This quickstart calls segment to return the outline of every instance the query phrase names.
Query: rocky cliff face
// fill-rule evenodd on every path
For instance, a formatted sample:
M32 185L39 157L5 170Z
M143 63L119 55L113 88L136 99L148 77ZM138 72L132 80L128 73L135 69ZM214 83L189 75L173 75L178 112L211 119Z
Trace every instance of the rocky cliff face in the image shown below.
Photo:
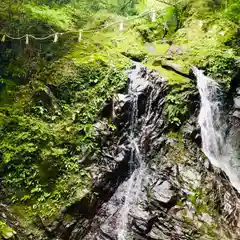
M51 234L59 239L83 240L132 239L149 239L153 240L180 239L240 239L239 229L240 215L240 195L231 185L224 172L212 166L201 150L201 142L197 120L199 103L192 102L196 111L178 130L173 132L168 123L164 110L164 105L168 90L167 82L158 72L149 70L143 66L131 71L128 88L118 95L107 107L106 112L113 114L116 130L112 133L103 122L95 125L102 143L101 153L91 157L97 163L90 166L94 180L92 191L80 201L63 210L60 220L48 228ZM234 99L234 107L231 115L236 121L239 108L239 95L237 90ZM237 120L233 128L237 129Z

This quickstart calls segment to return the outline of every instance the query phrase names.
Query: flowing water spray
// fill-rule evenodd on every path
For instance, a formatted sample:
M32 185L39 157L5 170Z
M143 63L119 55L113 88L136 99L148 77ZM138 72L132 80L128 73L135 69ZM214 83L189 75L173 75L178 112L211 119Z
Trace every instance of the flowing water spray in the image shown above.
M148 161L152 158L152 153L158 150L161 141L158 141L162 133L164 126L162 111L167 91L167 81L161 77L157 72L149 70L140 64L136 64L136 66L129 74L128 92L124 94L120 94L115 98L120 100L115 103L118 110L120 105L123 115L120 114L121 127L121 131L115 154L117 160L119 156L124 156L124 163L128 168L128 172L123 172L125 181L120 183L114 193L108 201L104 203L99 211L99 217L96 218L96 222L99 227L92 232L91 239L102 240L112 239L115 240L132 240L138 238L138 232L136 229L135 222L141 212L145 212L142 208L144 199L146 199L146 193L143 188L150 181L148 165ZM150 216L144 216L147 218Z
M125 197L123 205L119 211L119 216L117 220L117 224L116 228L117 238L119 240L125 240L132 237L128 235L131 233L128 228L130 217L130 213L131 209L135 206L138 200L139 195L141 191L141 187L146 167L143 157L139 148L140 142L141 142L140 138L143 133L138 133L138 99L139 87L144 86L144 83L140 83L141 78L138 74L141 65L137 65L136 69L132 70L131 74L129 76L130 82L129 87L129 91L128 93L131 99L132 105L131 114L129 139L131 146L131 151L129 163L130 168L130 172L133 172L130 178L127 182L127 189L125 193Z
M223 117L221 111L221 102L219 99L219 94L221 90L219 86L215 81L210 78L205 76L202 71L194 67L193 70L197 78L197 86L200 94L201 100L201 107L198 121L201 128L202 146L203 151L209 159L213 165L222 169L226 173L230 180L233 186L240 192L240 173L236 155L236 151L231 147L231 142L227 136L226 138L226 130L227 126L226 122Z

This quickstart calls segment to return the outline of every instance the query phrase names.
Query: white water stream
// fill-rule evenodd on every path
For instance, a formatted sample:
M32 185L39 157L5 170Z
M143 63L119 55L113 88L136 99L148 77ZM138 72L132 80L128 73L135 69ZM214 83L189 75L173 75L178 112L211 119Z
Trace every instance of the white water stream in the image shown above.
M159 129L161 129L163 121L160 116L163 103L163 99L162 92L166 90L164 80L148 71L141 64L136 64L136 68L132 70L129 75L129 81L128 92L121 98L126 109L127 117L124 128L124 141L119 145L119 149L124 148L124 152L128 166L128 175L127 180L120 184L110 200L102 206L103 211L101 213L103 217L106 217L104 221L100 223L100 233L95 234L97 240L109 239L120 240L131 240L136 239L136 234L133 223L138 214L144 212L142 208L142 203L146 197L146 193L143 188L149 182L148 169L148 162L151 151L154 147L153 141L159 136Z
M127 182L127 188L125 193L125 197L123 205L119 211L119 215L117 221L116 231L117 235L117 240L123 240L132 239L131 235L131 231L129 231L129 224L131 216L130 212L137 204L138 198L141 193L141 189L142 183L146 169L146 165L139 147L141 144L141 138L144 134L145 120L141 128L142 132L138 132L138 95L140 91L141 93L141 88L145 88L145 84L142 80L142 78L138 75L141 65L136 64L136 69L132 70L131 74L129 76L130 82L128 94L130 96L132 104L130 127L129 140L131 144L131 152L129 164L130 166L130 172L133 172L130 178ZM136 165L138 166L136 170ZM150 111L148 108L148 112ZM148 107L151 108L151 106Z
M201 128L202 146L203 151L209 159L213 165L222 169L226 174L229 178L233 186L240 192L240 175L239 166L240 164L237 159L236 152L233 148L231 144L231 140L226 136L226 131L227 125L224 119L223 113L221 111L221 103L219 99L219 94L220 90L219 86L215 81L210 78L205 76L202 71L196 68L192 68L197 78L197 86L200 94L201 100L201 108L198 121Z

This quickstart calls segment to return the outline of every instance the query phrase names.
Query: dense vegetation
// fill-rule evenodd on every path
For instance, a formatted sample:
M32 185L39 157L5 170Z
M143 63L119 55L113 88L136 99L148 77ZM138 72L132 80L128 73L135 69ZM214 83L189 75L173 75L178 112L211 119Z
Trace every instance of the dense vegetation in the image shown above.
M2 39L0 50L0 172L5 195L2 198L21 219L24 224L28 225L34 223L34 217L40 216L46 224L59 213L61 207L66 206L79 199L91 189L91 177L82 159L99 151L99 140L94 131L94 125L99 118L105 102L125 86L127 78L125 72L131 65L129 58L142 61L150 67L162 71L170 83L170 94L167 99L166 114L174 127L181 125L187 115L189 99L185 90L189 88L189 96L193 94L191 90L193 85L190 79L179 75L162 67L163 61L175 62L183 66L183 72L189 73L190 66L194 64L205 69L207 73L228 83L233 78L237 68L236 61L238 57L240 40L239 36L240 6L239 0L166 0L162 1L94 0L37 0L33 1L17 0L2 0L0 12ZM154 6L154 10L159 10L157 21L153 22L147 17L130 21L122 34L117 31L118 25L95 33L85 33L82 42L77 43L78 35L70 33L59 37L59 41L54 44L52 38L40 41L31 39L29 44L25 45L25 39L15 40L8 38L5 33L15 36L21 36L27 33L42 37L57 32L77 31L81 28L95 29L102 25L129 17L133 17ZM169 57L169 41L173 42L172 48L173 54ZM6 223L0 222L0 235L3 231ZM110 118L106 120L110 129L114 129ZM153 50L146 44L152 42ZM179 54L175 54L178 45L180 50Z

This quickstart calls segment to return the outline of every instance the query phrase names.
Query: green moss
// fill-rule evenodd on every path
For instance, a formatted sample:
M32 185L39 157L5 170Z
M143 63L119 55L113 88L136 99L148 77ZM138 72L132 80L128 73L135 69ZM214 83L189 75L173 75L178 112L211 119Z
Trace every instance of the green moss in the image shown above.
M166 156L173 164L179 163L177 164L185 163L186 161L186 155L187 153L185 145L184 145L182 133L179 131L170 131L167 138L175 140L173 146L172 144Z
M161 42L157 41L149 45L150 47L147 48L149 57L145 60L147 67L158 70L168 81L169 85L169 93L166 100L165 108L165 112L169 122L174 128L181 125L189 115L191 98L195 93L195 87L193 82L189 79L175 72L164 69L161 65L165 62L181 65L181 72L188 75L193 65L197 66L204 69L206 74L211 76L218 81L225 84L226 88L229 88L231 80L237 72L238 67L236 61L237 55L236 47L230 47L229 42L231 42L237 34L237 25L225 19L223 20L217 18L215 19L202 20L191 18L189 18L184 27L178 30L172 37L173 45L161 44ZM172 54L167 53L169 48L171 48Z
M162 38L164 34L163 25L161 22L155 23L150 23L148 22L146 23L136 27L141 36L143 41L148 42L152 42L154 41Z
M173 71L167 70L163 68L160 66L154 66L153 67L152 62L150 59L147 65L150 69L154 69L160 72L161 75L168 80L169 89L164 109L165 113L170 124L172 124L173 128L180 126L185 120L187 117L189 113L189 108L191 101L191 95L195 92L195 88L194 84L191 79L189 79L178 74Z
M205 193L203 189L204 188L193 188L195 189L191 189L192 194L188 195L188 199L190 200L194 207L197 214L208 213L212 215L213 214L217 212L214 209L214 205L206 204L206 202L210 203L208 197Z
M61 207L66 206L82 198L91 187L91 178L88 174L78 162L82 158L87 154L97 152L99 140L95 138L93 126L98 117L99 113L103 107L104 102L112 97L114 93L123 87L127 78L123 72L116 69L116 67L110 68L97 58L93 61L86 63L80 63L64 68L67 70L71 69L75 73L70 75L65 73L53 75L46 81L59 91L55 96L52 96L50 102L45 102L46 95L42 97L37 94L38 98L35 99L36 93L42 93L43 88L39 88L39 82L35 86L35 92L30 95L31 99L28 103L29 106L24 109L17 109L13 106L11 112L8 108L8 116L4 116L4 120L1 127L1 150L3 154L1 165L6 169L4 173L4 182L6 186L13 189L12 201L18 203L22 203L27 206L33 218L36 213L48 221L56 217ZM61 108L52 106L52 104L61 104ZM26 112L18 115L21 110ZM9 164L12 168L6 168Z
M181 132L180 131L174 132L175 131L170 131L168 134L168 138L173 139L177 139L179 144L182 144L183 142L183 137Z
M188 86L186 85L192 86L191 80L178 74L173 71L169 70L167 70L164 68L160 66L153 66L151 62L150 61L147 65L150 69L154 69L160 72L164 78L168 81L169 86L173 86L172 87L181 85Z
M212 21L210 20L194 20L190 21L188 25L184 28L179 30L176 34L174 40L176 45L180 45L183 50L181 54L176 54L174 57L174 61L182 61L185 65L187 67L195 65L206 70L206 73L212 76L218 80L226 82L228 86L230 81L233 77L237 67L235 59L237 58L235 49L228 46L231 41L237 33L237 26L233 23L229 21L220 19L216 19Z
M9 239L13 237L16 233L15 231L4 222L1 219L0 221L0 239Z
M195 17L190 17L185 23L184 27L178 30L171 38L173 44L171 47L167 44L161 44L161 41L156 41L147 48L149 57L147 64L152 65L154 61L162 62L160 61L169 61L169 57L173 63L181 65L187 74L193 65L197 66L206 70L206 74L210 75L219 81L224 82L228 88L231 80L234 76L238 67L235 60L238 58L238 43L237 38L238 26L234 23L225 18L221 17L203 19L196 19L196 15ZM165 72L167 78L177 80L173 82L181 81L180 77L171 75L167 72ZM160 66L156 66L160 71L164 73ZM167 53L170 47L172 54ZM154 31L149 28L148 31Z
M105 102L125 86L127 79L125 71L132 63L129 58L144 61L150 68L158 70L169 82L169 91L164 110L168 121L173 130L169 133L170 138L177 139L177 145L169 150L168 154L173 162L186 163L186 151L181 134L174 132L186 119L190 113L189 106L195 86L191 80L153 63L167 61L183 65L184 73L188 73L192 65L204 68L208 74L229 81L236 70L235 60L237 52L232 40L236 37L237 30L236 25L227 20L223 21L219 18L207 20L198 20L191 18L186 22L184 27L174 34L176 23L174 18L166 38L173 40L175 49L181 45L180 52L169 56L168 52L170 45L160 43L164 32L163 24L174 16L173 8L167 10L165 16L160 16L155 24L144 20L133 25L125 25L127 30L120 33L115 30L117 26L95 33L83 33L83 40L79 43L72 43L66 38L78 38L70 34L61 36L58 44L51 44L47 41L42 54L36 61L37 68L31 68L27 65L32 61L27 54L18 62L19 47L14 50L18 55L1 54L5 65L5 56L12 62L3 67L6 77L9 72L17 79L24 79L20 84L1 79L4 86L1 90L0 106L0 150L3 156L0 161L5 187L9 189L9 195L14 204L12 210L18 215L25 226L40 235L40 230L35 228L33 223L36 216L40 216L46 225L58 217L61 208L81 199L91 190L91 174L79 161L85 157L100 152L99 140L95 133L93 125L99 120L99 116ZM35 32L39 34L51 28L55 31L62 30L70 30L81 27L84 19L88 19L80 8L74 10L68 5L55 7L51 6L38 6L31 4L26 4L23 10L29 20L20 30L24 32L30 27L41 25ZM211 208L206 208L203 203L209 200L200 189L194 189L188 200L192 202L198 214L202 212L213 213ZM94 16L85 28L95 28L123 18L102 12ZM141 40L155 42L143 44ZM87 164L91 164L91 158L87 159ZM25 79L33 71L31 78ZM19 21L15 24L18 30ZM37 49L32 46L33 52ZM41 64L46 65L43 69Z
M195 210L195 214L196 216L200 216L203 214L207 214L212 217L214 222L209 222L201 221L201 224L200 229L198 226L198 230L203 234L201 235L206 236L207 239L215 239L220 236L218 232L218 224L217 226L218 220L218 214L214 207L214 204L210 198L209 195L204 192L203 188L195 188L190 190L194 193L188 195L188 200L190 200Z

